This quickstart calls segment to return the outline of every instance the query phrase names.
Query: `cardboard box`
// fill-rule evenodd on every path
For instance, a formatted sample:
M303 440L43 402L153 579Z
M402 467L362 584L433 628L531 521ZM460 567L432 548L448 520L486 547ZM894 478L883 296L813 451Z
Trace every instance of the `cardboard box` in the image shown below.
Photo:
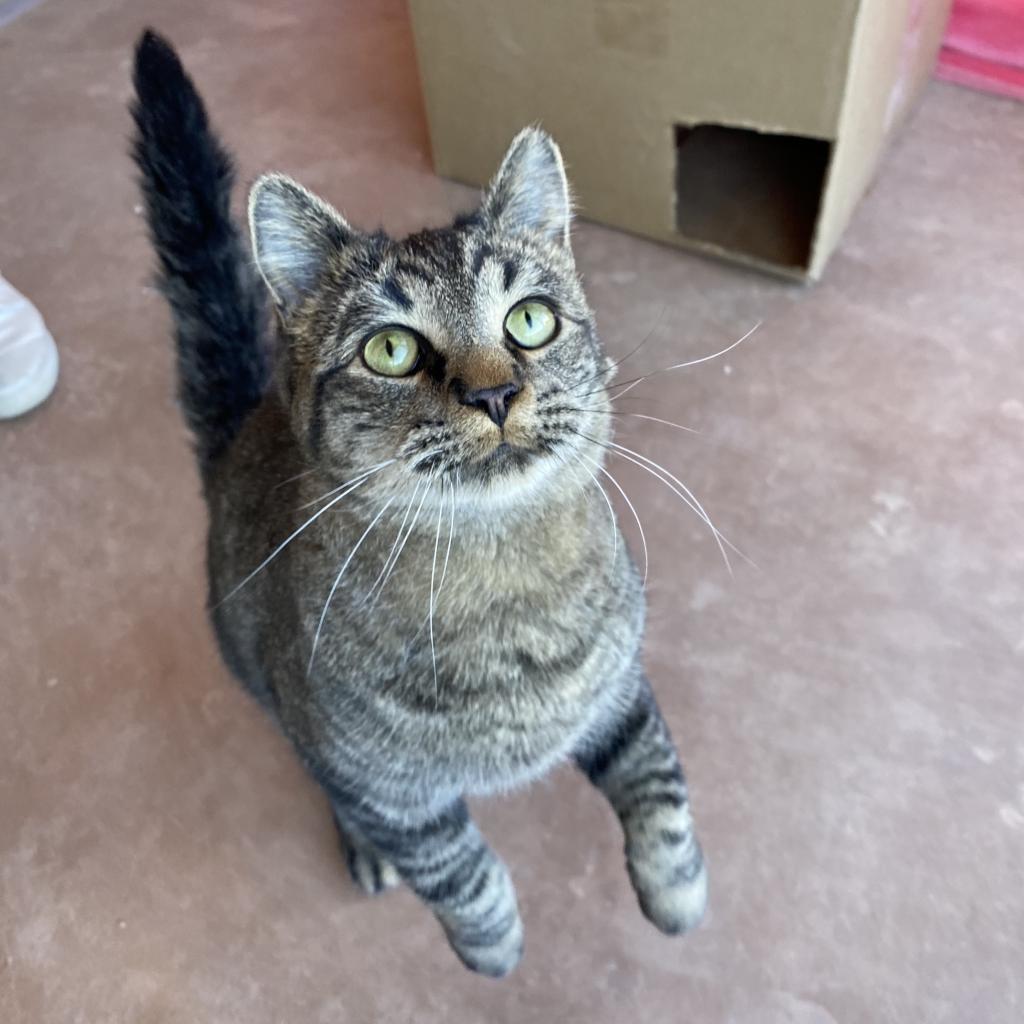
M800 279L819 277L870 180L887 142L931 73L951 0L465 0L409 0L436 166L441 175L481 186L490 178L512 136L525 125L540 122L561 144L583 216L677 246L692 248Z

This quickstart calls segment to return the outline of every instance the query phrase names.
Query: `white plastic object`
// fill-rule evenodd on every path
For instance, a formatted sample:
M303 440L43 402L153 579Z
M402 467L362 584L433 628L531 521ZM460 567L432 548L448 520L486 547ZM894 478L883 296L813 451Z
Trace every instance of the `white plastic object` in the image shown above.
M26 413L43 402L54 389L58 374L59 360L56 345L39 312L31 302L0 276L0 419L9 419Z

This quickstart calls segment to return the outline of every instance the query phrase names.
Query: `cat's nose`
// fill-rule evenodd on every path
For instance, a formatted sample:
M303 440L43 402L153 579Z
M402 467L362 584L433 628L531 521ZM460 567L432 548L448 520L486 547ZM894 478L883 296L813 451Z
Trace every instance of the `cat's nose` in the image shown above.
M507 418L509 405L514 397L520 390L520 386L512 381L498 386L483 388L467 391L460 395L459 400L463 405L478 408L485 412L498 427L502 428Z

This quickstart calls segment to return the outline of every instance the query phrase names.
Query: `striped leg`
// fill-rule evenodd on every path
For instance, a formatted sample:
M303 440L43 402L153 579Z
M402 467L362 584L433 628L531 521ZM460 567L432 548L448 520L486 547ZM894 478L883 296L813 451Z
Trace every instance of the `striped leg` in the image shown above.
M683 773L671 738L646 679L628 713L608 726L605 733L576 753L577 764L606 796L619 818L623 828L628 872L644 915L663 932L676 935L694 928L704 916L707 894L707 878L702 853L695 834Z
M457 955L468 967L483 974L501 978L515 968L522 954L523 932L510 875L470 819L464 801L458 800L438 816L411 827L399 824L391 817L369 811L364 803L342 808L345 835L351 836L354 823L365 849L371 850L378 864L392 865L398 876L434 911Z

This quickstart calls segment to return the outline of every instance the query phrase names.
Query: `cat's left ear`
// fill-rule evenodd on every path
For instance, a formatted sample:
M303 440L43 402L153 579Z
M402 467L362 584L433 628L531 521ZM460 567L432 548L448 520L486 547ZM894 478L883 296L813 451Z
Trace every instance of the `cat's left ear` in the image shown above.
M354 239L355 232L335 209L290 178L279 174L266 174L257 181L250 192L248 212L254 253L257 265L281 313L286 317L314 291L332 258Z
M509 233L537 232L568 248L572 215L572 199L560 151L552 138L540 128L530 127L520 132L512 142L497 173L486 192L482 208L485 218L500 230Z

